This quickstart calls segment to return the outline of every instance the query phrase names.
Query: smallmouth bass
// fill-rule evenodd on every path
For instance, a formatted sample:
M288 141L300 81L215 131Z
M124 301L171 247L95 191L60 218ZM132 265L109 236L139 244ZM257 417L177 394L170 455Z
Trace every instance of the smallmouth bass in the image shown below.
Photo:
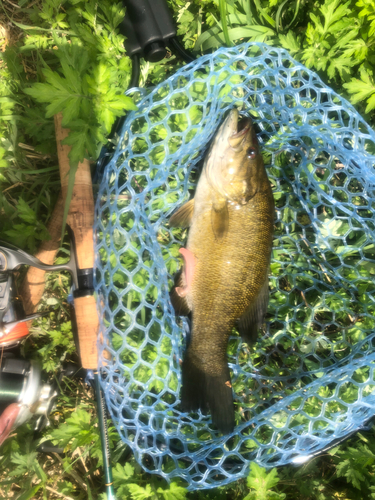
M251 118L245 117L240 120L238 111L233 109L219 128L205 159L194 197L173 214L169 222L171 226L190 227L186 248L180 250L185 262L184 270L179 277L177 285L171 292L171 300L177 314L183 315L192 314L192 334L182 365L181 407L183 411L209 410L214 423L223 434L232 432L235 424L232 390L226 354L228 340L232 329L236 325L244 342L254 343L267 310L268 302L268 277L273 235L274 200Z

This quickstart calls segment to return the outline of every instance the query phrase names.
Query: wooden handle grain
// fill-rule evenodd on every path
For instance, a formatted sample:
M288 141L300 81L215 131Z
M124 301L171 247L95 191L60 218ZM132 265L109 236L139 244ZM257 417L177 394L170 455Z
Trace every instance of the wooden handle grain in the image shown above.
M51 239L47 241L43 241L38 251L35 256L43 263L49 265L53 264L60 245L61 233L63 219L64 203L61 193L60 193L51 217L47 225L47 229L50 235ZM43 294L45 286L45 271L30 266L20 288L20 294L23 300L24 307L26 314L31 314L36 311L37 306Z
M74 233L77 254L78 268L83 269L93 269L94 261L93 232L94 214L94 202L89 161L85 160L77 166L74 185L67 221ZM94 295L90 295L82 297L75 297L74 301L77 325L80 353L82 366L87 369L97 369L98 363L97 342L99 323ZM69 130L62 128L62 113L54 116L62 193L63 198L65 201L68 187L70 166L69 159L70 146L63 145L62 141L68 136Z
M85 159L83 162L79 163L75 176L75 180L71 202L67 221L74 233L77 252L78 266L81 269L93 268L94 262L93 235L94 211L94 201L92 187L91 174L89 161ZM63 198L65 201L68 188L69 175L70 167L68 155L70 151L70 146L61 143L68 136L69 130L61 128L62 117L61 113L54 116L55 123L58 157Z

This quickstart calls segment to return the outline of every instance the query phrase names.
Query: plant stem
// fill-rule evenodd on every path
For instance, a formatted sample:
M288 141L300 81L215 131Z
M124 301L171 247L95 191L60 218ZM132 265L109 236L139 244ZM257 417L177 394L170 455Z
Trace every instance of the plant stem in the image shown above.
M67 500L75 500L72 497L68 496L65 495L52 488L53 487L46 486L46 489L50 491L56 495Z
M227 24L226 2L226 0L219 0L219 7L222 26L225 42L228 47L232 46L231 39L230 41L229 34Z

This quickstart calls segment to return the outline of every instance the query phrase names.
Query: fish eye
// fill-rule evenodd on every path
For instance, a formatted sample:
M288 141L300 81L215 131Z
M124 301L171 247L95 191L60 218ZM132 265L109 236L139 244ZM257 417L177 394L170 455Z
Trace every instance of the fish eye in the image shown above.
M252 159L256 157L257 155L257 149L252 147L250 147L248 148L246 153L248 158Z

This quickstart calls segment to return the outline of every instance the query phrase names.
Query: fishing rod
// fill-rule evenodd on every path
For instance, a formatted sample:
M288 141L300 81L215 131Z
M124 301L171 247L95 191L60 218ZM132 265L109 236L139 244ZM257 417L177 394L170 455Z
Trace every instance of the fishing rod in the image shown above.
M194 61L195 57L178 42L176 27L171 13L165 0L122 0L125 11L125 15L119 27L121 32L126 38L124 44L126 51L132 62L132 71L129 86L129 90L139 86L140 74L140 62L141 58L148 62L154 63L162 60L167 54L167 47L187 63ZM95 179L100 178L102 172L112 155L112 152L107 145L102 148L96 166ZM116 120L109 137L109 141L113 140L120 132L125 120L125 115Z
M105 404L100 384L100 377L98 368L97 339L99 325L93 289L93 267L94 263L93 240L94 205L90 167L88 161L84 160L78 167L75 177L74 188L67 221L75 234L78 269L79 287L73 292L75 313L78 336L79 351L83 368L93 370L100 432L103 456L103 462L107 499L111 500L115 498L112 481ZM191 62L195 58L185 51L176 38L176 30L174 22L165 0L122 0L127 11L120 29L126 36L125 48L132 61L132 73L130 83L130 88L138 86L140 73L140 56L150 62L157 62L164 58L167 52L167 46L174 49L186 62ZM68 186L69 156L70 147L62 144L69 132L61 127L62 114L57 114L55 118L55 125L63 199L65 200ZM103 168L109 155L106 148L103 148L97 166L97 172ZM112 138L121 128L125 117L121 117L116 123L111 134ZM76 215L81 214L82 218Z
M112 481L112 475L109 457L108 435L104 400L100 386L96 346L99 324L93 292L93 266L93 247L92 228L94 213L93 196L91 188L91 174L88 161L79 166L68 218L68 233L70 241L70 260L65 264L54 265L48 264L9 243L0 241L0 347L1 351L0 374L0 445L20 425L36 416L35 431L40 431L46 424L59 392L59 384L64 376L72 377L81 370L72 364L62 369L54 384L43 384L40 367L34 362L20 359L14 350L29 333L28 322L51 312L35 313L34 309L40 299L44 289L44 272L67 271L71 274L73 285L74 307L72 311L72 325L76 326L78 338L78 348L83 368L93 371L94 386L97 402L107 499L115 499ZM57 252L62 224L63 200L66 196L68 178L69 162L67 155L70 150L60 143L69 132L61 128L61 117L56 117L56 134L58 138L60 170L63 188L52 218L52 242L47 242L37 254L48 262L52 261ZM16 285L16 274L23 265L30 266L21 288L26 300L18 293ZM43 443L39 451L47 451Z
M77 349L81 360L82 367L93 372L102 451L103 455L103 465L105 480L105 487L108 500L115 500L109 449L107 423L104 402L100 382L97 345L99 330L99 321L94 294L93 275L94 257L93 234L94 212L94 201L90 165L88 160L84 159L78 166L75 176L74 185L67 220L74 237L74 244L70 251L75 254L77 280L73 291L74 321L78 339ZM62 193L62 199L66 200L68 190L70 166L69 159L70 146L62 144L69 134L69 130L62 127L62 114L60 113L54 116L57 147Z

